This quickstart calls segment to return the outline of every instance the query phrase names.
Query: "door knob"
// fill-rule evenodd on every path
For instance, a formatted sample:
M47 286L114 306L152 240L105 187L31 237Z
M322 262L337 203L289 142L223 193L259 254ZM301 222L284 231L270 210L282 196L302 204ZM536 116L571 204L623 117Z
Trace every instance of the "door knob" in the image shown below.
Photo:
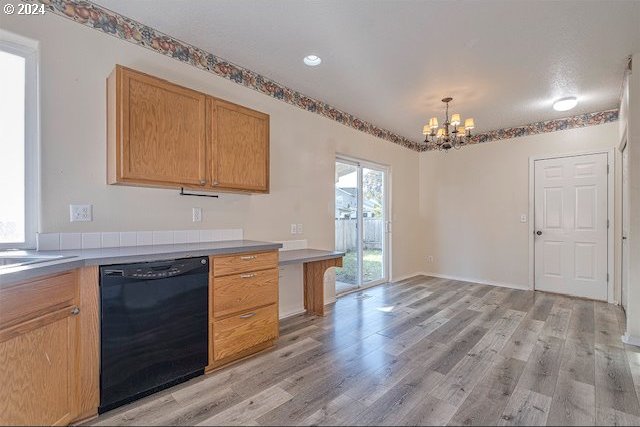
M542 231L538 230L540 231L536 231L536 233L538 236L542 235Z

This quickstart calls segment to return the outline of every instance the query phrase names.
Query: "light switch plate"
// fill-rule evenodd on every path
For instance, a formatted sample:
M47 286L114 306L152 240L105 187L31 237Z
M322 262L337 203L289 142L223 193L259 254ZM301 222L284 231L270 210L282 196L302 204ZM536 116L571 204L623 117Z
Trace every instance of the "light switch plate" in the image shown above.
M290 233L293 234L297 234L297 225L295 224L291 224Z
M297 232L298 234L302 234L303 232L303 224L297 224Z
M92 221L92 205L88 204L83 204L81 205L70 205L70 222L87 222Z
M520 218L520 222L522 223L526 223L527 221L527 216L526 214L522 214Z

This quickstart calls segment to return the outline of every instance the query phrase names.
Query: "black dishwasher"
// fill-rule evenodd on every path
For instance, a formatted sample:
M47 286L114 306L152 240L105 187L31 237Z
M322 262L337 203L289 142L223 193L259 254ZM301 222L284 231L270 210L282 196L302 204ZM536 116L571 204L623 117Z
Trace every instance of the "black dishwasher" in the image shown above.
M100 270L101 314L101 336L100 413L186 380L202 373L208 362L208 279L209 264L207 256L156 262L102 266Z

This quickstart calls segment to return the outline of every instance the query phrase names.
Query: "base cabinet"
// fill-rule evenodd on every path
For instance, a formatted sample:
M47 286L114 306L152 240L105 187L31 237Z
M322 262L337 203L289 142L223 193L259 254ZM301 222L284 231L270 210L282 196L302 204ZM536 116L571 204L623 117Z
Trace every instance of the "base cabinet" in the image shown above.
M79 394L80 314L77 272L69 272L7 287L0 290L0 341L0 425L66 425L78 418L81 398ZM17 311L15 307L25 307Z
M77 405L76 397L76 382L78 317L73 314L71 308L65 308L56 312L40 317L2 333L2 342L0 342L0 377L2 381L0 388L0 425L66 425L75 418Z
M212 257L210 265L213 266L210 275L210 323L209 362L208 371L243 358L272 346L279 337L278 290L278 251L247 253L228 256Z
M0 288L0 425L66 425L87 420L96 416L99 402L99 344L100 340L98 268L94 266L44 277ZM209 360L208 371L249 356L274 345L279 335L278 298L278 250L211 257L209 283Z

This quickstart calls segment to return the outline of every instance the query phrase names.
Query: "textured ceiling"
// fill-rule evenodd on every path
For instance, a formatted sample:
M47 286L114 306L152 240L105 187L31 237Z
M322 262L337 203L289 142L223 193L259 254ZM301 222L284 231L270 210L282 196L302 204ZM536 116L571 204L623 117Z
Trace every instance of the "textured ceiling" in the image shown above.
M640 51L640 1L495 1L305 0L189 0L137 0L94 0L101 5L268 77L361 118L415 140L420 140L422 126L429 116L443 116L441 97L453 96L452 109L466 117L474 117L479 132L616 107L627 56ZM575 94L581 103L571 112L556 112L550 107L553 99ZM317 54L324 60L319 67L309 68L301 61L306 54Z

